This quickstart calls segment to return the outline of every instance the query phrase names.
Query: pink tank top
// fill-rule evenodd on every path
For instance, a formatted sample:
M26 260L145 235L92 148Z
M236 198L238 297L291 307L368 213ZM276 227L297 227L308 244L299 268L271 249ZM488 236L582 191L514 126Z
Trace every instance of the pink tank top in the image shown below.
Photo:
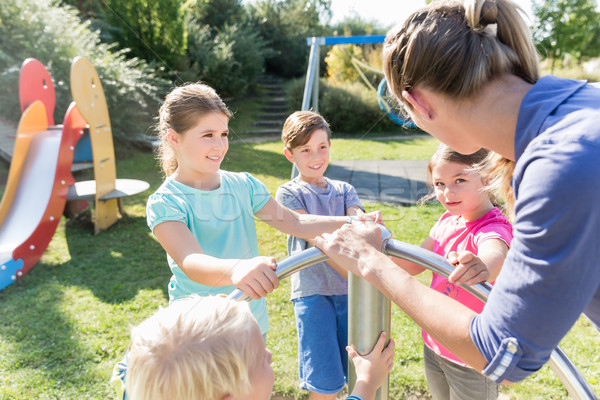
M459 252L467 250L477 255L479 245L489 239L499 239L505 241L509 246L512 239L512 227L509 221L498 208L494 208L478 220L466 222L459 216L445 212L431 229L430 236L434 241L433 251L446 258L451 251ZM432 279L431 288L452 298L467 306L472 310L479 313L483 310L484 303L463 289L452 284L445 278L434 273ZM460 359L434 339L426 332L422 330L422 336L425 344L437 354L460 365L467 366Z

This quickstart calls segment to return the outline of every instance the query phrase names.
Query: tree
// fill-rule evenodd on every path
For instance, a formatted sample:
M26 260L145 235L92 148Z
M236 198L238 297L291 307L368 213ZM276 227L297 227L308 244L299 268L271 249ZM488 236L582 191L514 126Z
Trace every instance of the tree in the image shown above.
M556 62L568 54L574 57L579 64L585 58L598 56L600 52L600 14L596 9L596 2L592 0L538 0L532 2L532 7L535 18L533 37L539 52L544 56L551 59L551 68L553 72Z
M189 10L196 23L201 26L208 25L214 30L220 30L226 25L240 24L245 18L244 13L244 9L240 0L195 0L189 3Z
M138 134L145 133L153 123L153 117L169 85L167 81L159 77L157 71L143 60L135 58L127 58L125 51L115 49L115 46L101 42L98 30L90 30L90 21L80 21L77 10L70 6L60 6L53 0L0 0L0 116L17 122L21 114L18 98L19 70L22 62L29 57L35 57L47 67L52 77L56 92L55 122L62 121L64 113L72 100L69 83L72 58L76 56L86 56L95 67L102 83L108 105L113 131L114 139L124 140L133 138Z
M304 72L307 64L309 49L306 43L306 37L322 35L326 30L326 26L331 18L331 0L259 0L248 5L248 11L252 22L258 29L262 37L274 51L266 60L267 71L289 77L301 76Z
M101 0L105 6L104 20L108 26L109 32L113 40L119 43L119 48L129 48L132 55L146 60L158 62L173 70L180 58L185 54L186 44L185 17L181 0Z

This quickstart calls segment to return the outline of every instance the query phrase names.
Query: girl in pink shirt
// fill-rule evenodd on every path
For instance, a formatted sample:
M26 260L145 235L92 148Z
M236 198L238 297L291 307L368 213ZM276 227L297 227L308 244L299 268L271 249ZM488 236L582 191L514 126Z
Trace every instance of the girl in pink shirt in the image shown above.
M435 196L447 211L438 220L421 246L446 258L456 267L448 279L434 273L431 285L433 289L455 299L479 313L485 304L459 286L462 284L471 285L486 281L492 283L498 276L512 238L512 227L508 220L495 205L493 197L489 190L489 182L482 167L489 152L483 149L470 155L461 155L442 143L428 163L428 177L433 187ZM450 399L497 399L499 385L468 366L423 330L425 371L433 400ZM396 263L413 275L423 272L424 268L404 260L393 258Z

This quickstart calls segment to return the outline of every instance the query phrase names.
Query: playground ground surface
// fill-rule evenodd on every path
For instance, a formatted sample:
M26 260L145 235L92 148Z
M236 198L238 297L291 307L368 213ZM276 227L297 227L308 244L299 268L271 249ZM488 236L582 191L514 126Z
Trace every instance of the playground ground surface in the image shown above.
M89 214L74 220L62 221L47 251L39 264L22 280L0 292L0 398L12 399L25 398L112 398L107 379L115 362L122 357L128 342L128 326L137 323L166 302L166 284L171 274L165 266L164 252L151 236L145 222L145 202L150 192L158 187L162 179L151 154L138 152L118 160L118 175L143 179L151 183L150 191L124 200L126 216L107 231L94 237ZM283 280L281 287L269 297L268 305L272 323L267 342L275 357L276 383L274 400L288 400L302 397L297 385L294 323L289 294L289 282ZM394 306L392 312L392 335L397 342L395 366L390 379L391 399L426 399L421 354L422 343L418 328ZM378 157L366 153L372 150L383 159L396 155L406 161L419 150L408 146L417 143L426 147L418 158L422 163L435 147L420 140L382 139L356 149L353 140L334 140L331 170L339 165L352 176L367 171L372 181L378 175L378 188L370 193L376 197L397 172L357 168ZM250 171L263 181L272 192L289 177L290 165L281 154L281 144L272 141L250 146L232 142L224 168L237 171ZM400 207L397 203L365 202L368 210L381 209L397 239L419 244L441 212L441 207ZM600 380L597 356L593 351L600 345L597 332L588 326L579 324L561 345L596 389ZM505 399L558 399L567 397L561 385L546 367L525 382L504 389ZM260 222L257 226L262 254L268 254L280 259L285 257L285 236Z

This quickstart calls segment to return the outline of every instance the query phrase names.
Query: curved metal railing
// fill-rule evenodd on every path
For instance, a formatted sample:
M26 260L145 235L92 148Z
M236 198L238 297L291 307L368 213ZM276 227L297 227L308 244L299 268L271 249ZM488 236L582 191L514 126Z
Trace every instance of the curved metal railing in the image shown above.
M565 353L558 346L553 352L548 363L550 367L565 387L571 397L578 400L588 400L597 399L592 389ZM447 278L453 269L444 257L414 245L395 240L389 239L386 244L385 253L417 264ZM320 262L326 261L328 257L317 248L313 247L279 261L276 271L277 276L281 280L294 273ZM487 282L470 286L463 286L463 288L485 302L488 297L492 287ZM246 300L250 299L238 288L227 297L238 300ZM387 389L384 395L378 398L387 400ZM381 235L386 238L386 231Z

